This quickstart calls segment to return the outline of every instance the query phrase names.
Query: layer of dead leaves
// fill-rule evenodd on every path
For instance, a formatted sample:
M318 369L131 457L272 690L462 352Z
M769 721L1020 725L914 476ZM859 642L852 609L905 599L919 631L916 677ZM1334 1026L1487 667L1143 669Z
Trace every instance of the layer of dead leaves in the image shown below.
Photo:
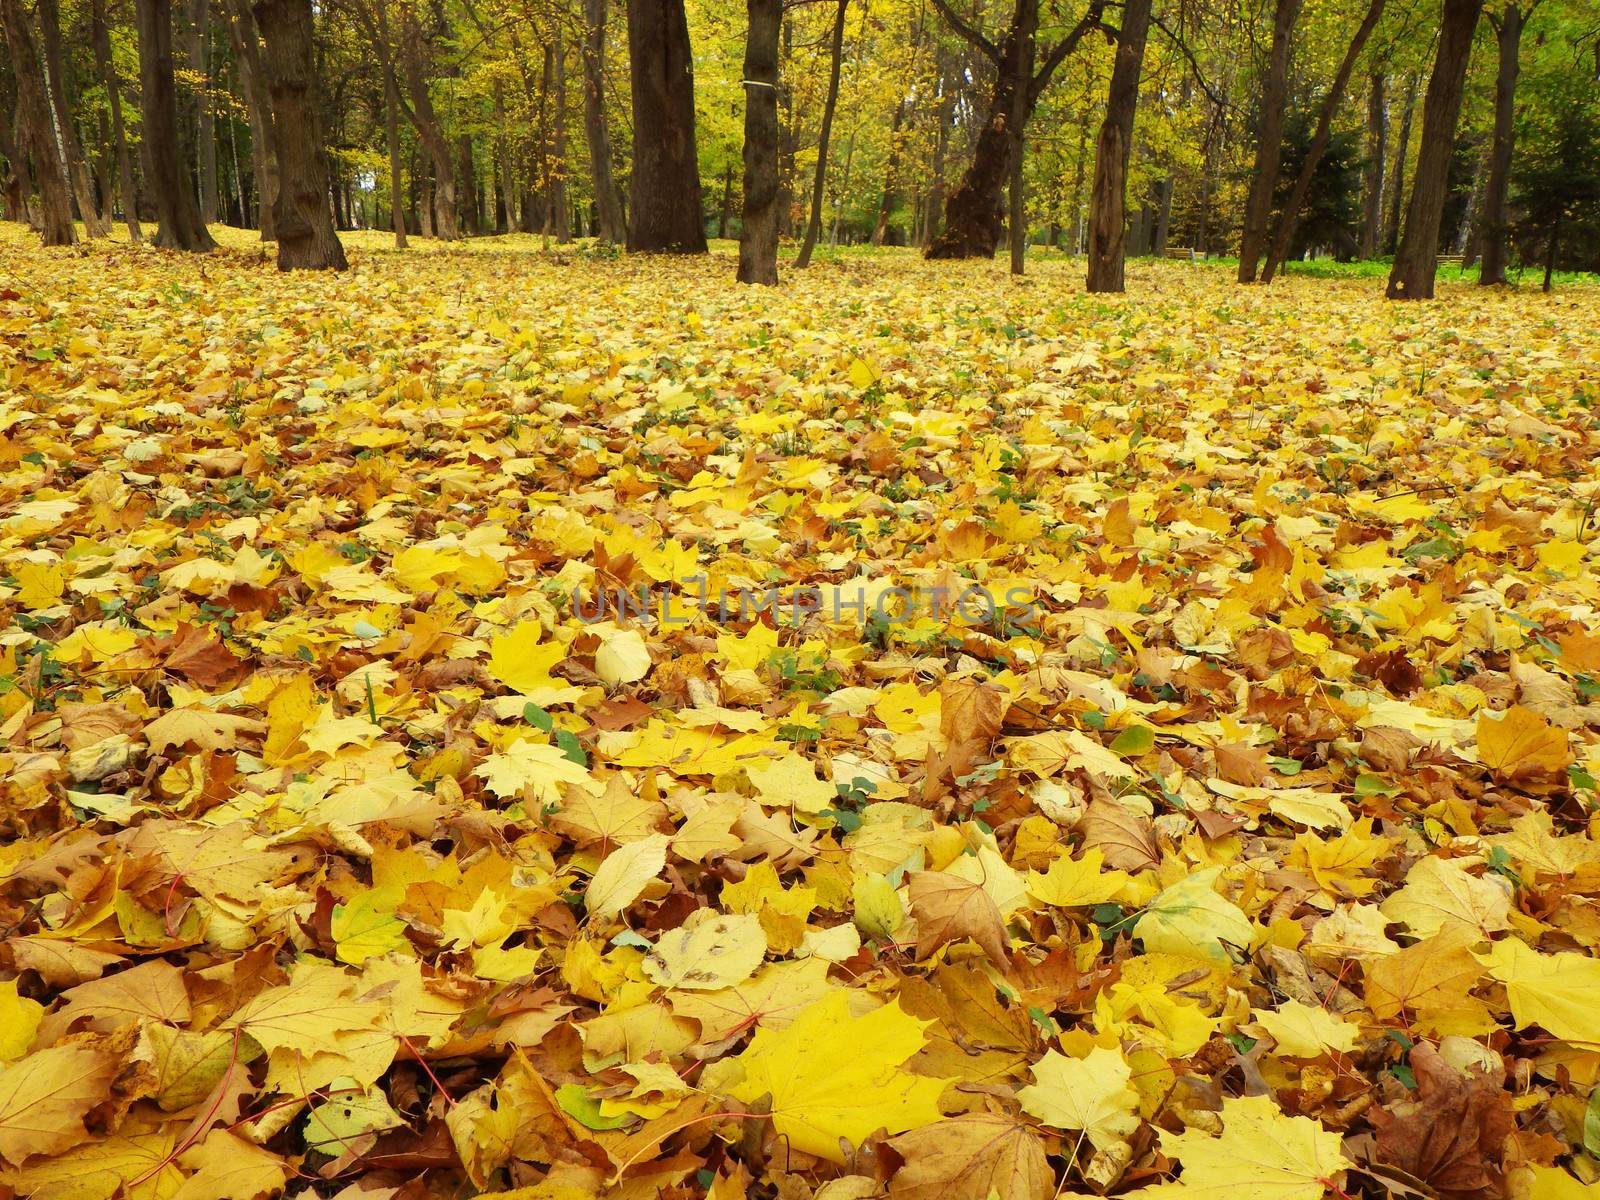
M398 257L358 243L348 276L283 278L241 238L204 260L129 249L41 252L8 226L0 254L0 1186L48 1200L248 1200L268 1196L967 1197L1036 1200L1065 1193L1484 1197L1600 1195L1600 1046L1599 642L1594 520L1600 363L1591 292L1560 297L1451 291L1434 305L1385 305L1374 283L1297 280L1245 291L1204 266L1135 265L1128 298L1085 298L1069 265L1042 263L1020 287L996 271L885 257L793 275L780 292L737 289L724 262L610 261L513 245ZM702 611L702 601L775 587L821 589L774 611ZM913 611L865 621L889 587L913 594Z

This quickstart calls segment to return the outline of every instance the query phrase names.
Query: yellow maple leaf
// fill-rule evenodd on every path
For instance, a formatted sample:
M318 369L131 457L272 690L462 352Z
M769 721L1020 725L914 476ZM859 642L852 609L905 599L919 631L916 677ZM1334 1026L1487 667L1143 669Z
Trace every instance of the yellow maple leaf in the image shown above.
M1313 1118L1284 1116L1271 1096L1224 1098L1221 1112L1222 1132L1218 1137L1193 1129L1177 1134L1160 1131L1162 1152L1182 1162L1180 1181L1144 1190L1154 1200L1171 1197L1195 1200L1234 1200L1243 1195L1255 1200L1322 1200L1331 1185L1336 1185L1348 1163L1342 1152L1340 1134L1326 1130Z
M947 1081L910 1074L900 1065L924 1047L926 1023L908 1016L895 1001L858 1017L851 1017L848 990L839 987L804 1010L781 1033L759 1028L750 1046L736 1060L745 1077L729 1089L731 1096L747 1104L769 1095L775 1129L798 1149L836 1163L847 1161L842 1142L854 1147L879 1128L893 1135L942 1119L936 1102Z
M1096 1149L1105 1150L1126 1139L1140 1126L1138 1093L1130 1086L1131 1071L1120 1050L1097 1047L1082 1058L1070 1058L1052 1049L1031 1068L1035 1083L1018 1090L1017 1098L1023 1110L1057 1129L1082 1132Z

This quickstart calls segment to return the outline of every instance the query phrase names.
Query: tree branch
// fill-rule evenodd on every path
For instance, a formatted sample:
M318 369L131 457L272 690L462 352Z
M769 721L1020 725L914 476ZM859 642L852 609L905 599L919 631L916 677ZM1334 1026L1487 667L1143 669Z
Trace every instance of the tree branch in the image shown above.
M1171 30L1159 16L1152 15L1151 24L1162 32L1179 50L1189 63L1197 84L1211 102L1220 107L1226 107L1226 101L1214 91L1205 79L1197 60L1185 41Z
M1067 35L1054 47L1045 54L1043 61L1029 85L1029 107L1035 104L1061 63L1074 52L1084 36L1095 29L1102 28L1102 15L1106 0L1093 0L1085 14Z
M1001 57L998 48L978 30L970 25L951 8L947 0L932 0L935 6L951 29L998 66Z

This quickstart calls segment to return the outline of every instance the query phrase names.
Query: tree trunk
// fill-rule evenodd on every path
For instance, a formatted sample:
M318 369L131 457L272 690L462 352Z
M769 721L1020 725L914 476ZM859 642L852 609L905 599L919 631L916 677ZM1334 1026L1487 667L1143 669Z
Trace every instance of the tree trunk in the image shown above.
M585 135L589 154L591 178L599 227L598 240L603 243L619 243L625 241L626 233L618 190L613 176L611 146L605 107L605 49L607 6L606 0L584 0L585 34L582 50Z
M248 0L229 0L225 11L228 18L228 31L241 86L245 96L251 133L251 155L257 194L257 217L261 241L275 241L274 211L279 191L279 170L272 139L272 111L258 33Z
M1104 118L1097 141L1095 178L1092 193L1086 289L1090 292L1120 292L1124 291L1125 188L1142 66L1151 13L1151 0L1125 0Z
M156 246L205 253L216 246L202 223L179 136L177 103L174 79L170 0L136 0L141 76L142 140L149 152L150 181L158 219Z
M972 160L960 183L946 201L943 233L929 246L925 256L930 259L957 259L994 256L1004 224L1003 195L1012 174L1012 153L1020 144L1021 128L1011 129L1031 116L1026 85L1019 99L1020 59L1033 57L1039 18L1038 0L1016 0L1005 40L1000 45L988 107L974 147Z
M91 239L106 235L109 229L100 219L83 151L73 120L63 74L59 12L57 0L39 0L35 13L42 30L43 63L48 87L47 98L57 150L67 170L69 186L77 203L86 234Z
M462 230L468 237L481 235L481 216L478 201L473 140L470 134L464 133L457 137L457 183L460 201L459 212Z
M1259 260L1267 245L1268 226L1278 174L1288 69L1293 29L1299 14L1300 0L1276 0L1270 57L1261 99L1262 111L1256 147L1254 172L1246 205L1239 258L1238 282L1247 283L1255 281Z
M1386 252L1392 255L1397 248L1400 230L1400 220L1403 209L1405 174L1417 87L1417 79L1414 74L1408 81L1407 95L1399 133L1395 166L1391 173L1393 188L1385 239Z
M553 50L554 118L553 150L549 191L551 207L554 215L554 231L557 243L564 245L572 241L570 206L568 202L567 171L568 148L566 94L566 51L564 42L559 35L555 38Z
M1332 121L1343 99L1351 74L1366 43L1382 15L1386 0L1369 0L1366 14L1348 46L1319 111L1317 125L1300 170L1280 215L1278 225L1268 253L1262 277L1263 283L1269 283L1290 252L1299 212L1307 197L1314 176L1331 138Z
M313 21L311 0L256 0L252 9L264 43L264 63L273 113L272 134L281 176L275 216L279 269L345 269L348 261L333 227L329 201L329 171L317 109L317 81L313 65Z
M1158 194L1157 213L1151 248L1152 255L1161 258L1165 256L1169 240L1172 202L1175 185L1174 177L1168 174L1158 186Z
M1421 140L1404 230L1386 289L1390 299L1427 299L1433 297L1439 236L1451 157L1475 28L1485 0L1445 0L1438 49L1424 104Z
M115 72L103 0L92 0L91 19L91 39L98 75L108 97L118 183L125 220L131 241L138 244L143 238L138 216L132 165L122 111L121 82Z
M783 0L747 0L748 26L743 72L745 99L742 224L737 279L742 283L775 286L778 282L777 262L779 214L779 139L778 98L779 58L778 45Z
M809 216L801 249L794 264L797 269L805 269L809 264L817 241L820 236L830 138L839 94L842 63L844 29L849 0L838 0L831 36L831 61L829 83L822 115Z
M1547 242L1542 285L1542 291L1547 294L1552 290L1553 274L1557 258L1561 220L1561 214L1558 212L1552 223Z
M732 216L732 193L731 189L733 173L731 162L724 170L722 179L721 200L718 210L717 225L718 223L717 239L726 239L728 235L728 229Z
M637 252L703 253L707 250L695 136L693 60L683 0L627 0L634 153L630 191L627 250Z
M425 50L420 29L410 8L406 7L403 14L402 51L407 89L411 98L410 106L402 103L402 110L416 129L430 156L434 171L430 219L434 233L426 235L453 241L459 236L456 215L456 177L450 149L432 104L425 68Z
M3 25L16 80L19 122L27 143L26 149L19 149L19 158L30 151L37 168L37 181L43 212L43 241L46 246L70 245L76 242L71 199L67 185L65 167L58 153L51 112L48 85L20 0L0 0L0 21Z
M1363 221L1358 256L1369 261L1376 255L1382 220L1382 197L1386 151L1385 83L1383 73L1375 71L1369 77L1367 116L1367 159L1363 174Z
M882 246L886 240L889 221L893 209L901 143L900 134L908 101L903 97L897 102L892 121L886 158L884 185L877 216L870 240L873 246Z
M210 0L189 0L188 69L203 80L203 88L197 99L197 125L196 148L199 170L201 220L208 225L217 223L219 213L218 192L218 172L215 133L215 119L211 94L212 83L208 56Z
M405 205L402 185L401 154L399 130L399 88L393 61L393 53L388 41L386 14L380 32L383 44L380 48L380 66L384 89L385 142L389 162L391 213L395 249L408 248L405 220ZM380 14L386 13L381 1L379 7Z
M1506 280L1508 218L1507 209L1508 186L1514 146L1515 95L1519 72L1520 45L1525 19L1516 2L1507 3L1497 23L1498 65L1495 89L1493 139L1480 228L1479 245L1482 256L1478 281L1480 285L1504 284Z
M1024 131L1032 109L1030 91L1033 78L1036 49L1037 5L1035 0L1029 5L1032 9L1031 27L1024 27L1025 36L1021 40L1009 64L1003 54L1000 67L1002 71L1009 65L1013 72L1011 106L1005 125L1009 171L1009 210L1008 214L1009 274L1020 277L1024 273L1027 231L1024 166Z
M932 178L926 205L926 215L924 219L924 245L931 245L941 230L940 218L944 209L946 194L945 169L950 127L954 115L955 89L951 79L950 55L941 42L937 43L936 63L939 91L939 101L935 109L937 124L933 146L931 169Z

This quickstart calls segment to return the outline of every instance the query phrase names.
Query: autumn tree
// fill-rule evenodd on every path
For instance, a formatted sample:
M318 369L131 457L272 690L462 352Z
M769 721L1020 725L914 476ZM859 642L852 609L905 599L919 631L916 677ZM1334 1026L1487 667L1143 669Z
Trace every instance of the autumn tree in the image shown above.
M1238 282L1249 283L1256 279L1259 261L1266 248L1273 194L1277 181L1287 87L1287 77L1294 27L1299 15L1301 0L1276 0L1268 65L1261 87L1259 120L1254 167L1245 213L1239 255Z
M747 0L748 24L744 70L745 106L743 164L743 204L738 276L742 283L775 285L778 281L777 269L779 176L778 163L779 120L778 115L779 36L783 6L782 0Z
M173 58L171 0L135 0L141 77L142 138L158 220L156 246L203 253L216 247L207 228L201 222L195 194L190 184L191 171L179 133Z
M36 166L36 177L43 213L43 241L46 246L70 245L77 241L65 164L57 148L44 69L20 0L0 0L0 18L13 68L18 96L18 125L26 151L19 144L16 154L29 153Z
M328 195L328 164L318 114L317 81L313 58L313 24L311 0L255 0L252 11L262 34L267 81L272 103L272 140L280 172L279 189L274 215L279 269L345 269L347 264L343 248L334 230Z
M1116 53L1107 93L1105 113L1097 140L1090 222L1086 287L1089 292L1119 292L1124 291L1126 183L1143 61L1152 11L1151 0L1125 0L1116 40Z
M1002 196L1023 153L1025 128L1056 71L1088 32L1100 26L1105 0L1091 0L1086 12L1055 45L1040 53L1037 43L1040 21L1040 0L1015 0L1006 32L997 44L962 16L945 0L934 1L949 26L993 66L994 75L983 122L980 126L971 161L961 181L945 202L944 231L926 248L926 257L938 260L994 256L1003 226ZM1145 4L1143 17L1123 24L1148 26L1149 5ZM1144 33L1139 30L1139 52L1142 61ZM1128 108L1130 138L1132 107ZM1137 75L1133 84L1136 102Z
M1494 98L1493 136L1479 230L1480 265L1478 281L1481 285L1504 284L1506 280L1509 222L1508 201L1515 133L1515 106L1523 29L1540 0L1508 0L1502 11L1489 13L1488 19L1495 32L1498 54Z
M1427 299L1433 296L1439 236L1450 162L1474 33L1483 7L1483 0L1444 0L1438 47L1424 103L1421 139L1404 229L1389 278L1387 294L1390 299Z
M627 0L633 126L633 158L628 217L627 246L629 251L695 253L706 251L695 129L693 58L683 0Z

